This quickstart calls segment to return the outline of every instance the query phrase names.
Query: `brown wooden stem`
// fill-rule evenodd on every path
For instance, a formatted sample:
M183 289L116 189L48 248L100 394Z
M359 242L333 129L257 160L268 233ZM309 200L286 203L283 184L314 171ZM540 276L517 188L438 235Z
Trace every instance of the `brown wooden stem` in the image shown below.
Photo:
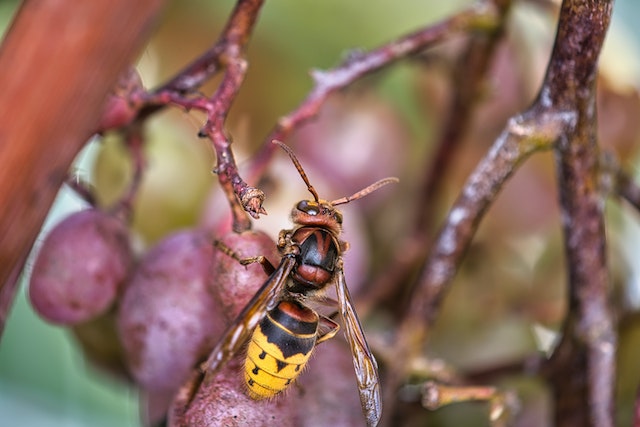
M595 88L598 58L610 19L612 1L565 0L562 6L555 45L542 88L533 106L524 114L512 119L489 153L472 174L450 212L423 269L408 312L398 335L413 354L419 353L425 344L429 329L437 317L442 299L484 214L507 179L530 153L553 143L558 161L560 194L569 276L569 312L562 341L553 359L558 375L551 377L557 403L556 419L557 425L613 425L613 403L614 363L616 339L611 312L608 305L608 285L603 217L603 199L600 190L598 169L599 155L596 139Z
M0 95L0 203L4 207L0 212L0 286L13 287L23 262L35 239L74 158L95 128L107 95L121 73L132 61L147 38L163 2L159 0L132 2L125 0L97 0L89 2L54 1L28 1L23 3L6 35L0 50L0 81L4 82ZM3 288L3 295L13 293Z
M550 376L556 403L556 426L578 426L614 426L613 412L615 375L615 358L617 339L613 317L609 303L609 282L607 269L603 210L604 202L600 189L599 162L599 148L597 143L596 84L598 59L610 20L613 1L589 0L565 0L562 5L556 40L540 97L553 108L574 116L573 122L558 142L556 152L559 180L561 212L568 269L569 295L569 312L564 327L562 340L550 363L558 375Z

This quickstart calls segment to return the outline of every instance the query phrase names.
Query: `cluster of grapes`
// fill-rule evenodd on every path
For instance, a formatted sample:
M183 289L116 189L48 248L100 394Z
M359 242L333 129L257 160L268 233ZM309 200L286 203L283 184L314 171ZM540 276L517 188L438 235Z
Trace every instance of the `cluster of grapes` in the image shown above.
M213 242L218 239L243 257L266 256L274 266L279 264L279 256L274 240L263 232L255 231L220 233L220 227L210 225L176 232L166 237L141 255L133 249L128 217L116 209L110 212L92 207L70 215L53 228L43 242L33 266L29 288L30 299L36 312L47 321L70 328L90 361L95 365L139 386L141 390L144 424L155 425L172 413L171 405L177 393L187 384L223 333L266 280L265 272L259 264L244 266L214 247ZM309 363L312 367L298 380L300 387L273 401L255 402L246 395L241 369L244 355L240 354L223 369L214 383L199 390L188 409L169 417L169 425L303 425L359 425L362 418L349 350L343 339L328 341ZM351 274L362 275L363 261L351 260L347 276L353 286L357 280L349 278ZM363 244L356 244L348 256L363 258ZM358 215L349 219L351 230L358 229ZM288 211L295 201L289 195L284 202ZM270 209L271 218L287 216ZM295 176L283 184L287 187L299 177ZM347 238L355 244L359 238L357 234ZM327 170L327 164L317 163L317 167ZM294 168L286 165L293 176L297 173ZM309 158L322 158L311 151ZM352 177L344 177L343 181L353 181Z
M121 215L105 212L97 208L90 208L70 215L54 227L43 242L33 266L29 287L30 300L36 312L47 321L71 328L89 360L99 367L139 386L142 392L143 416L146 425L156 425L166 417L174 396L209 353L224 331L265 281L266 276L259 263L244 267L234 259L214 248L214 234L209 229L197 228L177 232L165 238L137 259L132 247L128 225ZM200 391L188 412L173 420L170 425L258 425L278 420L281 425L304 425L302 408L316 407L316 420L327 420L322 404L341 404L343 418L357 420L360 414L357 392L353 385L351 362L343 343L326 347L317 361L346 379L332 383L323 369L310 371L304 381L306 394L293 393L275 402L254 402L245 393L241 367L244 355L240 354L223 370L215 384ZM224 244L246 257L264 255L276 266L280 260L274 240L263 232L248 231L240 234L231 232L218 237ZM353 404L346 407L336 389L345 388L345 383ZM330 395L334 402L319 400L319 396Z
M244 267L231 258L214 250L212 233L204 229L192 229L178 232L162 240L137 260L132 249L128 224L118 216L93 208L70 215L53 228L44 241L33 266L29 287L29 296L36 313L51 323L71 327L89 358L99 366L122 377L131 379L147 393L150 403L173 395L199 362L204 359L224 330L266 279L260 265ZM247 232L240 234L231 233L222 240L247 256L267 254L274 264L278 262L275 243L263 232ZM148 408L161 417L165 409Z

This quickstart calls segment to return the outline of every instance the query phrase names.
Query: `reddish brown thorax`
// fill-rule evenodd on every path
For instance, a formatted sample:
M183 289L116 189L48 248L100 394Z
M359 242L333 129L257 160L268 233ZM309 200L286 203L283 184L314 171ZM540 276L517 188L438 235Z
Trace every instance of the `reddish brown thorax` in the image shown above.
M335 237L327 229L319 227L305 227L307 226L296 229L292 237L292 241L299 246L299 252L296 258L296 266L292 272L292 276L294 283L315 289L319 289L325 286L333 276L339 254L339 245Z

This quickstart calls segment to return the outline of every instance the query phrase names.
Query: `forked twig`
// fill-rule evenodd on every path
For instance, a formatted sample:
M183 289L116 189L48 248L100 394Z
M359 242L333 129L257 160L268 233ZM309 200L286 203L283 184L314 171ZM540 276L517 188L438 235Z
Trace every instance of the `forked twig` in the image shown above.
M472 174L450 212L423 269L406 318L400 330L400 338L411 351L420 351L436 316L442 299L480 220L504 182L533 150L553 145L558 160L565 240L569 269L569 312L562 341L553 358L552 367L562 374L554 376L553 385L557 403L555 419L558 425L613 425L614 352L616 339L612 314L608 306L608 282L604 247L605 241L598 170L599 158L595 129L595 84L598 58L610 19L612 1L565 0L562 6L555 45L544 82L534 106L516 120L512 120L489 153ZM523 130L532 129L531 137L540 129L548 128L542 145L532 144L528 137L520 138L509 129L520 121Z
M467 9L443 21L406 35L368 52L359 52L350 56L341 64L335 68L326 71L316 70L312 72L314 87L297 108L279 120L277 125L265 139L261 149L253 160L248 174L250 182L262 175L274 153L274 147L270 142L274 140L286 140L290 134L304 123L316 116L330 95L347 87L364 76L370 74L420 52L458 33L479 30L490 32L500 25L501 18L498 8L490 1L480 1Z
M262 206L264 195L260 190L250 186L240 177L231 145L231 140L225 129L225 122L230 109L242 85L247 69L246 46L252 33L264 0L238 0L223 31L215 44L205 53L158 88L150 92L135 90L130 93L129 102L137 112L130 120L141 121L168 105L174 105L189 110L194 109L205 112L207 119L199 135L210 139L217 157L217 164L214 170L217 174L222 188L230 204L233 216L233 229L239 232L251 228L251 223L246 213L254 217L266 213ZM225 74L215 93L210 98L195 93L198 88L210 78L223 70Z

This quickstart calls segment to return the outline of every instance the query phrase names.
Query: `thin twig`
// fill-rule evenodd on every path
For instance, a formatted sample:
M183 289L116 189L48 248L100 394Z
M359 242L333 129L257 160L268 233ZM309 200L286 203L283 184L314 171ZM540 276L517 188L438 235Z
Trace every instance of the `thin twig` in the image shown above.
M169 105L177 106L186 110L196 109L206 113L207 121L198 135L211 139L218 163L214 170L217 174L222 188L230 204L233 216L233 229L239 232L251 228L251 223L246 213L254 217L266 213L262 206L264 195L260 190L250 186L240 177L231 146L231 141L224 128L227 115L240 89L247 70L246 46L252 33L264 0L238 0L238 1L217 41L210 49L155 90L148 92L135 87L125 96L131 109L128 113L127 122L110 122L103 119L100 123L115 123L122 128L133 123L141 123L151 115ZM217 90L212 97L208 98L194 92L204 83L223 69L224 76ZM107 117L114 112L107 110L102 114ZM113 103L114 107L122 107L117 103Z
M415 209L416 215L412 229L394 251L388 267L381 273L369 279L371 283L361 303L366 311L381 301L390 299L394 292L398 294L406 291L405 287L397 284L407 283L412 272L416 271L426 258L428 251L428 235L429 227L432 223L440 192L453 162L459 146L467 132L475 111L497 43L502 37L511 0L494 1L498 14L498 21L495 27L488 28L484 33L470 38L463 54L458 60L453 72L451 87L455 88L440 138L435 143L435 153L424 170L423 180L417 194L418 203Z
M399 334L410 338L411 345L417 352L423 344L428 330L437 316L440 304L448 284L454 275L473 236L486 211L506 182L524 160L537 151L551 148L563 128L565 116L546 111L536 104L532 109L511 119L486 156L480 163L464 185L461 193L448 214L443 227L438 234L429 257L425 265L411 298L410 308L403 321Z
M239 0L232 12L219 38L210 49L180 71L166 82L154 90L152 94L173 93L184 95L193 92L224 68L222 56L232 46L240 47L246 45L255 25L259 12L264 0ZM157 106L164 106L160 102Z
M450 37L456 33L478 29L490 30L499 25L499 14L492 2L478 2L473 6L441 22L416 31L368 52L356 52L337 67L326 71L316 70L312 72L314 86L308 95L297 108L279 120L277 125L265 139L261 149L254 158L248 173L248 181L253 181L263 174L275 150L271 140L285 141L292 131L316 116L330 95L345 88L364 76L370 74L419 52Z
M225 47L217 57L217 66L225 66L225 73L222 81L207 105L207 121L200 132L200 136L208 136L213 144L217 159L216 173L232 209L233 219L233 229L238 232L250 229L251 223L245 212L256 218L267 212L261 207L265 195L259 190L250 186L240 177L231 146L231 141L224 128L229 110L239 91L245 76L247 68L245 49L264 0L239 0L219 41ZM188 81L192 84L198 84L213 71L197 63L186 69L195 72ZM179 84L183 91L185 79L169 81L169 86Z
M491 31L486 33L486 37L473 37L469 42L454 71L453 82L456 89L444 127L434 155L426 171L422 185L420 202L415 211L425 214L418 216L415 231L423 234L431 223L434 210L440 191L458 147L463 139L471 122L477 102L498 41L502 37L505 24L505 17L510 7L511 1L500 0L495 2L499 13L498 25Z
M142 134L142 128L139 122L137 124L128 128L125 135L126 141L126 145L133 161L133 175L129 187L124 195L113 209L113 214L120 217L126 224L131 221L133 213L133 205L141 185L144 171L146 167L146 160L144 154L144 138Z
M243 80L246 73L247 63L236 51L228 59L225 75L218 89L211 99L211 103L207 109L207 121L198 135L203 136L208 136L213 144L217 159L217 165L214 170L217 174L222 188L226 195L232 209L234 231L240 232L251 228L251 223L245 211L257 218L259 214L267 213L261 206L265 196L262 192L250 186L240 177L231 147L231 141L224 128L227 115L231 105L240 89Z
M250 222L237 206L239 200L244 210L255 217L265 212L262 206L264 196L261 191L248 185L239 175L229 140L223 128L225 118L241 84L246 70L244 51L263 0L239 0L226 27L216 44L207 52L159 88L149 93L133 92L130 102L140 111L136 119L140 120L169 104L177 105L185 109L196 109L207 112L208 120L200 133L212 140L218 163L215 170L219 176L220 182L231 205L234 219L234 229L240 231L250 227ZM265 141L261 150L251 163L247 181L256 182L268 165L274 152L272 140L284 140L292 131L317 114L329 95L349 85L364 76L425 49L458 31L467 31L473 29L492 29L499 25L499 14L492 2L479 2L474 6L440 23L415 32L369 52L351 55L343 64L333 70L312 72L315 87L297 109L279 120L278 124ZM225 76L216 93L211 99L207 100L199 96L191 96L194 90L221 69L225 69Z

